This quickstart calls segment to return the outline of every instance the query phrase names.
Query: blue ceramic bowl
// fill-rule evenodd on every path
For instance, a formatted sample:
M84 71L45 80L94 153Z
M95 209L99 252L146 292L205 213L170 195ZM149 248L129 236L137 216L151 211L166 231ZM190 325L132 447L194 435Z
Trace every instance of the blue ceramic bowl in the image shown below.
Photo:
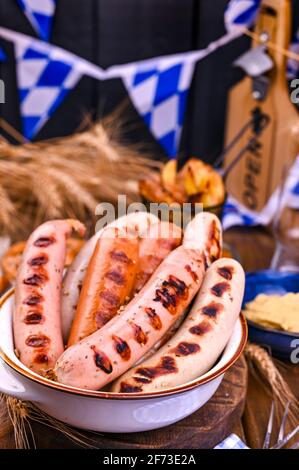
M246 273L246 285L243 306L248 302L254 299L257 295L262 293L267 294L276 294L281 295L290 292L299 293L299 274L268 270ZM290 333L270 328L264 327L248 320L248 325L249 339L253 342L265 347L271 350L273 356L292 362L294 362L294 356L299 358L299 333Z

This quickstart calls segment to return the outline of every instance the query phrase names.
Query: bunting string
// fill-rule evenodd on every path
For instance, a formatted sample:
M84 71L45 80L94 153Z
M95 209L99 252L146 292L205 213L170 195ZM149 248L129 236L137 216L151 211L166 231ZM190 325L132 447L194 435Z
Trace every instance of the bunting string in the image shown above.
M98 80L121 79L137 111L144 121L152 134L164 149L170 158L177 156L188 95L194 73L196 63L244 33L261 44L262 40L256 33L249 30L257 18L262 0L230 0L226 9L224 18L227 33L201 50L163 56L120 65L114 65L105 69L48 42L51 36L57 0L17 0L19 6L30 22L39 38L35 38L1 27L0 36L5 39L14 43L15 47L16 70L23 134L26 140L32 140L66 98L70 92L78 83L84 74ZM281 53L289 59L287 74L288 78L295 78L299 71L299 31L290 49L285 49L270 41L264 44L268 49ZM0 47L0 60L4 60L3 51Z
M165 150L169 157L176 157L183 123L188 91L193 75L195 63L227 44L242 34L241 30L230 32L210 44L204 49L159 57L121 65L115 65L104 69L84 59L61 48L24 34L0 27L0 36L9 41L13 42L15 46L16 65L23 133L26 139L31 140L48 120L70 91L78 82L83 75L102 80L121 78L135 107L144 120L153 135Z
M245 28L241 28L239 29L243 31L243 34L247 35L247 36L261 44L263 44L269 49L273 51L277 52L282 55L297 62L299 62L299 53L298 53L296 48L294 47L290 49L285 49L287 48L282 47L275 43L269 40L265 41L261 38L259 34L256 33ZM298 39L299 38L299 34L297 32L298 36ZM298 40L298 44L299 43L299 39Z

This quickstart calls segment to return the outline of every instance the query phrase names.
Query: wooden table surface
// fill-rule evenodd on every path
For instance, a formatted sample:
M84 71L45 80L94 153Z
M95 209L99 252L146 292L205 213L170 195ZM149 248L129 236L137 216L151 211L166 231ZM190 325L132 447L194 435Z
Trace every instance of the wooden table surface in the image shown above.
M261 448L263 444L268 422L272 398L266 391L262 383L249 371L247 399L244 413L240 421L236 426L234 432L240 436L247 444L250 448ZM274 241L271 236L266 230L256 229L237 229L235 228L228 231L225 235L225 240L240 254L240 259L245 271L251 271L269 268L270 263L275 247ZM298 400L299 398L299 366L285 363L274 359L276 366ZM273 430L273 435L278 431L280 423L275 420Z
M242 418L237 421L233 430L238 435L252 448L259 448L262 446L267 426L271 404L271 398L259 380L249 372L248 383L248 390L245 408ZM274 249L274 243L270 235L266 231L258 229L231 229L225 235L225 239L239 255L242 265L246 271L268 268ZM299 367L274 360L283 376L295 395L299 398ZM3 432L0 436L0 448L14 448L13 432ZM61 442L61 447L68 447L65 438L60 438L65 442ZM56 446L59 439L58 434L55 438ZM274 428L279 426L276 421ZM52 447L50 441L48 445ZM69 447L73 447L70 442Z

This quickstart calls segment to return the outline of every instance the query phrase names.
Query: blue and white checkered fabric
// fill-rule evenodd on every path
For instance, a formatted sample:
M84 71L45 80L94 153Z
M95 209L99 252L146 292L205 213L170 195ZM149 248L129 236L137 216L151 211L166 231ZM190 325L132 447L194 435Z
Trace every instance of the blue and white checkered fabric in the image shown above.
M273 193L266 205L260 212L255 212L248 209L231 196L228 196L223 212L222 224L224 229L238 225L245 226L268 225L273 219L278 207L288 207L296 209L299 209L299 155L295 161L290 170L284 186L283 194L281 196L279 188Z
M259 11L261 0L230 0L225 12L225 24L228 31L232 31L236 25L237 26L251 27L254 23Z
M192 78L194 69L194 61L176 62L161 58L154 68L138 68L136 72L123 78L126 87L129 95L134 105L139 113L143 118L153 135L167 152L168 156L172 158L177 155L184 117L188 92Z
M293 59L288 59L287 66L287 76L290 80L295 78L299 78L299 62ZM295 53L299 54L299 28L296 33L292 43L290 47L290 50Z
M48 120L67 95L69 91L73 89L81 77L81 73L74 69L73 64L65 58L55 55L55 49L51 58L51 52L42 52L30 47L24 47L20 44L16 44L15 48L18 89L20 101L20 110L23 127L23 135L29 140L33 138L39 130Z
M249 449L243 442L236 434L231 434L223 441L217 445L214 449L240 449Z
M51 33L53 18L55 12L56 4L56 0L17 0L20 7L26 16L37 33L39 37L45 41L49 40Z

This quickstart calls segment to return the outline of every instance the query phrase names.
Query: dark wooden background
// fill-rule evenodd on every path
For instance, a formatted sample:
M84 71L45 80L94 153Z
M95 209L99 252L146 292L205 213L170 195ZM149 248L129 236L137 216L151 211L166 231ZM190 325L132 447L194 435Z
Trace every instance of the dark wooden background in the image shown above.
M51 38L51 42L93 62L103 67L168 54L202 48L225 33L223 17L228 0L57 0L57 6ZM223 140L227 91L242 75L231 67L233 60L249 46L248 38L240 38L197 64L191 89L183 134L181 149L182 156L195 155L209 161L213 161L222 148ZM79 126L87 112L94 118L101 117L113 109L127 96L121 80L99 82L84 76L78 85L69 95L50 121L44 126L36 137L37 140L73 133ZM6 104L0 106L0 115L17 129L21 131L12 44L0 39L1 43L9 57L9 62L0 65L0 76L6 83ZM157 158L164 156L161 148L154 141L142 120L128 101L125 111L126 122L125 133L129 140L137 142L148 142ZM0 25L36 37L35 31L14 0L0 0ZM293 0L294 18L293 30L298 25L299 15L299 0Z

